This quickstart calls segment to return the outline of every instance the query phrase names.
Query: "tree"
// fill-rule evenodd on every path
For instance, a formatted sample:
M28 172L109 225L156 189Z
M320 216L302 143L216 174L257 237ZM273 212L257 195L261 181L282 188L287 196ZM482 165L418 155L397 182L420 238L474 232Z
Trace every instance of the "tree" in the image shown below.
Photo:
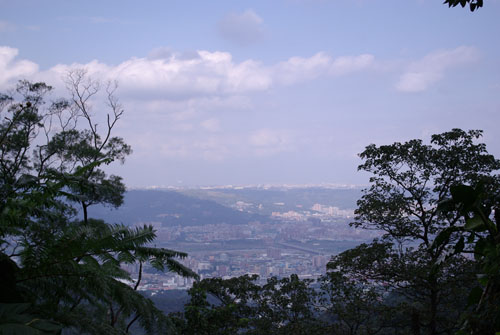
M312 280L308 279L301 280L295 273L287 277L279 279L275 277L268 278L266 284L261 287L257 301L257 317L255 320L255 330L254 334L260 334L264 333L273 334L323 334L324 330L321 323L315 316L315 305L317 293L311 286Z
M211 278L195 283L189 291L192 300L185 306L184 313L177 318L176 323L181 334L307 334L324 334L323 324L316 318L315 311L316 292L310 285L312 280L302 280L296 275L279 279L275 277L267 279L266 284L259 286L254 282L259 278L255 275L251 276L246 275L229 279Z
M117 88L117 83L108 82L105 89L107 104L110 112L106 114L104 131L98 132L98 124L91 115L91 101L100 91L100 83L87 77L85 70L80 69L69 72L66 81L67 87L71 95L70 101L60 99L52 109L57 116L61 130L47 141L46 145L38 147L39 168L44 169L50 168L62 173L71 173L81 166L93 166L80 176L78 183L73 183L71 192L77 195L69 199L81 205L84 222L88 220L88 207L97 203L117 207L122 204L125 190L121 177L113 175L108 177L103 170L93 164L104 160L108 163L114 161L124 162L125 157L131 153L131 148L120 137L112 136L113 128L122 116L124 112L114 94ZM85 130L76 129L76 122L79 117L88 125ZM65 119L63 113L69 111L69 115Z
M110 224L89 218L88 207L97 203L117 206L121 204L125 188L120 177L106 175L101 166L117 160L123 161L131 148L120 138L112 136L112 130L123 113L114 95L115 86L108 86L107 95L110 112L106 118L106 127L102 134L97 131L97 124L89 111L91 99L98 93L100 85L87 78L84 71L76 71L69 74L73 100L59 99L45 107L46 96L53 89L46 84L21 81L12 95L0 94L0 103L0 229L1 303L9 304L0 308L16 309L20 312L9 319L23 320L32 316L31 325L37 318L56 322L61 326L82 333L126 333L136 320L148 332L169 328L169 320L137 291L141 278L142 264L148 263L159 270L167 269L188 276L196 275L177 261L176 257L186 257L185 253L148 246L155 239L155 232L151 226L131 228L118 224ZM133 279L120 265L140 263L139 276L132 287L124 283ZM81 205L81 212L76 208L75 204ZM57 327L51 327L56 334Z
M434 242L434 247L439 247L444 244L448 243L449 237L453 234L459 234L460 238L457 243L450 248L450 256L465 252L473 253L475 259L479 262L478 281L469 294L468 302L473 308L467 313L461 328L462 333L483 334L496 334L500 329L500 307L498 303L500 298L500 191L497 184L491 184L491 180L483 180L475 185L458 185L451 188L451 197L438 205L442 212L457 211L464 217L465 225L451 226L441 232Z
M485 178L491 178L491 173L500 168L500 162L487 152L484 144L475 142L483 132L473 130L466 132L459 129L432 136L430 145L424 145L420 139L383 146L370 145L359 155L365 162L358 168L372 174L369 187L359 201L353 226L382 231L382 240L376 240L370 245L365 244L334 257L328 265L329 269L341 271L352 278L369 279L380 285L387 285L413 302L413 315L410 327L416 331L422 327L430 334L436 334L441 331L452 331L456 326L457 314L465 303L448 299L459 297L460 290L466 290L474 275L473 263L459 254L446 258L448 245L460 241L460 236L451 234L446 243L434 248L433 243L436 236L445 228L463 224L463 219L458 211L443 212L438 210L438 204L449 196L451 187L463 183L475 183Z
M469 4L469 7L472 12L477 9L482 7L483 5L483 0L445 0L444 4L448 4L449 7L455 7L460 4L462 8Z
M177 319L177 326L180 333L185 334L237 334L250 332L252 328L252 319L256 318L255 301L259 296L260 287L255 283L257 276L246 275L229 279L215 278L208 278L194 283L193 287L189 290L190 301L185 307L184 314Z
M320 278L321 290L319 293L321 310L328 319L329 328L336 334L354 335L359 334L373 335L379 333L386 325L387 316L385 315L388 309L383 304L383 294L385 290L372 287L368 283L348 278L340 272L331 271Z

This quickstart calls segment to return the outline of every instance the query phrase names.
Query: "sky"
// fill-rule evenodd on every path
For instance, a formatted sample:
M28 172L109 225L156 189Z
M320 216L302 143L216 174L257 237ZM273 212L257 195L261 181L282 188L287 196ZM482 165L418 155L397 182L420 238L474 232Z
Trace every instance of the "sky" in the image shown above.
M366 184L369 176L356 170L361 161L358 155L371 142L379 145L419 138L428 141L431 135L455 128L482 129L489 152L500 158L500 43L500 0L485 1L484 7L472 13L466 8L449 8L439 0L294 0L133 1L0 0L0 93L9 90L21 79L45 82L55 87L52 98L67 95L63 78L71 69L84 69L93 80L119 82L116 95L126 111L114 130L134 149L124 164L111 167L110 172L122 176L129 187L168 186L275 184ZM95 118L108 112L100 101L94 101Z

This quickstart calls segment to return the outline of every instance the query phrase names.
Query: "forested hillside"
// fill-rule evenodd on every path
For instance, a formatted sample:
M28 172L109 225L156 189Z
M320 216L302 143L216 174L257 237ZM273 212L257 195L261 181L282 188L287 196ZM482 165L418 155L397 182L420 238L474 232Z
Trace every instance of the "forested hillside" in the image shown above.
M263 215L246 213L218 204L217 202L190 197L174 191L132 190L124 193L123 205L116 209L110 208L103 206L94 206L92 213L93 217L100 218L113 223L121 223L129 226L139 223L147 223L158 222L165 226L191 226L213 224L229 224L240 225L255 221L269 222L273 219Z
M226 206L233 206L238 200L249 204L245 210L255 213L269 215L273 212L278 211L297 210L297 208L310 209L316 204L320 204L328 206L333 206L343 209L354 209L357 201L361 195L361 191L362 187L343 188L337 187L316 187L312 186L296 187L284 187L275 186L273 187L260 188L254 187L224 188L190 189L180 190L183 193L192 196L215 201Z

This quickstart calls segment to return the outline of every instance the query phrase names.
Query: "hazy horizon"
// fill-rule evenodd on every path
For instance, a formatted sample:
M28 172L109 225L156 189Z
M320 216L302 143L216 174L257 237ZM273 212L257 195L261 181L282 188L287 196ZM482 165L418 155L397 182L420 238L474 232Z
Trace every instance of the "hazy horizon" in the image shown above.
M186 184L186 185L178 183L177 185L152 185L132 187L128 187L127 190L160 190L193 189L232 189L255 188L261 189L288 188L292 189L311 188L347 189L360 189L368 186L368 184L353 184L331 183L304 183L300 184L288 183L268 183L246 184Z
M483 139L492 155L500 156L500 57L497 34L500 30L500 0L490 0L473 13L459 7L450 9L439 0L373 1L293 0L238 2L228 0L213 2L149 1L145 3L117 1L0 1L0 93L12 88L19 79L44 81L56 88L52 98L65 94L62 76L71 68L85 68L94 79L119 81L118 97L126 111L115 132L134 148L123 166L115 164L110 171L123 177L127 187L219 185L278 184L367 184L369 175L356 171L360 161L357 155L369 144L386 144L418 138L428 142L430 135L456 128L485 130ZM96 102L94 112L102 107Z

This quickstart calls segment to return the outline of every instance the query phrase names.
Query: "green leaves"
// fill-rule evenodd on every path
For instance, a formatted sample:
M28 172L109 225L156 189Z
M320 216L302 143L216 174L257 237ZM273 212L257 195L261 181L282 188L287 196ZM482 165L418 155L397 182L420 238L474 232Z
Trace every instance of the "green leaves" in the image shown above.
M474 216L476 217L466 219L466 222L463 229L471 231L473 230L478 232L487 230L486 224L487 223L483 221L483 219L477 216Z
M302 334L321 334L325 333L322 323L316 318L314 305L317 296L316 292L311 286L312 280L302 280L296 275L279 279L275 277L269 278L264 285L256 285L257 276L244 275L244 276L224 280L220 278L211 278L196 282L189 291L191 297L190 301L185 307L184 314L177 321L179 325L179 331L183 334Z
M178 258L186 257L185 253L150 246L156 236L153 226L133 227L109 224L90 218L89 207L98 203L116 207L122 204L125 187L120 177L107 174L100 168L115 161L122 161L132 150L121 138L112 136L112 130L124 112L113 95L114 89L108 91L109 112L102 132L98 132L96 124L88 112L90 99L98 92L95 82L85 80L85 71L77 71L70 74L69 83L73 100L58 99L46 109L43 96L52 88L42 83L20 82L14 96L0 95L0 102L7 113L0 120L0 272L2 301L19 302L34 302L30 304L9 305L9 314L0 305L0 333L45 334L59 333L63 325L81 333L124 334L136 320L147 333L164 333L171 327L167 318L137 291L142 272L132 288L121 281L132 282L132 277L120 266L134 263L151 264L155 269L174 271L183 275L196 277L195 273L178 262ZM50 126L56 122L59 131ZM83 212L83 220L76 219ZM39 137L47 138L44 144ZM85 124L76 122L83 119Z
M455 277L469 268L470 263L462 254L471 251L476 241L475 258L482 259L478 252L494 254L487 241L481 242L486 234L497 234L497 227L489 217L495 202L484 195L487 190L498 189L500 178L492 173L500 169L500 162L487 152L485 144L476 142L483 135L481 130L452 129L448 132L432 135L430 143L426 144L418 139L379 146L369 145L360 155L364 162L357 169L371 173L370 184L359 201L353 226L383 232L382 243L376 240L369 244L364 244L333 257L328 265L329 269L341 272L361 284L370 280L380 285L387 285L422 306L418 318L427 317L427 332L437 334L436 325L440 314L449 315L440 311L447 306L435 296L446 297L445 291L459 292L464 290L464 283L458 284ZM460 0L456 1L445 1L451 6L464 5L471 1ZM457 318L446 317L438 322L448 323L451 328ZM429 316L426 311L433 311ZM492 263L489 270L494 268Z
M437 235L433 242L432 247L433 248L435 248L448 244L451 235L455 232L461 231L460 227L453 226L444 229Z
M477 281L480 285L475 287L470 291L468 301L469 306L474 306L473 313L467 316L463 329L476 333L482 333L487 329L499 329L500 310L497 305L500 297L500 235L498 229L500 216L496 213L500 211L499 188L497 181L494 177L487 180L481 180L475 186L463 185L452 186L451 193L452 198L447 201L448 205L439 207L443 211L448 211L456 210L465 220L464 226L456 230L460 235L460 248L456 248L456 252L462 252L466 235L470 234L466 243L473 245L474 258L478 262ZM495 209L496 225L490 216L492 209Z
M483 6L483 0L445 0L444 4L448 4L449 7L455 7L460 4L463 9L468 3L472 12L479 8Z

